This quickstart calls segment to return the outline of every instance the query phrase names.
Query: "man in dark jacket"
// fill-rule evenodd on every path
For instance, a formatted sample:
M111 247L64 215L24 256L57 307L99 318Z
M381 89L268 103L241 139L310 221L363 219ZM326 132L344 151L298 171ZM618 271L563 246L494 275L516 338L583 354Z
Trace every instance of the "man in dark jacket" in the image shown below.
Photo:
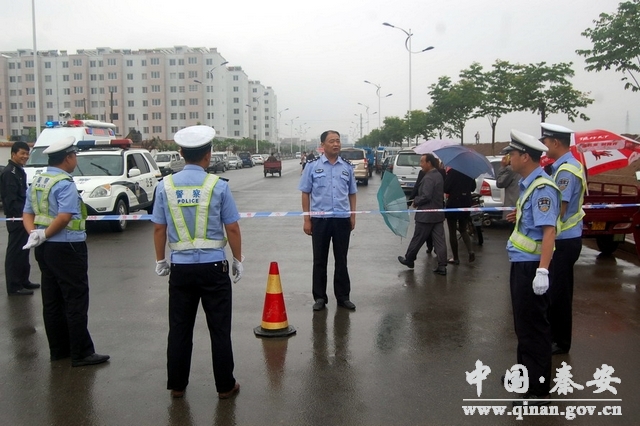
M5 260L5 271L7 291L9 295L33 295L32 289L40 288L40 284L30 283L29 278L30 273L29 250L21 250L27 242L29 236L23 226L22 221L14 221L8 220L6 224L8 232L8 242ZM6 218L22 218L23 209L25 204L27 187L26 174L23 168L29 158L30 147L25 142L15 142L11 149L11 157L0 178L0 189Z
M445 218L443 212L418 212L415 216L416 223L413 237L407 249L405 256L398 256L399 262L412 269L418 252L429 236L433 238L434 247L438 260L438 267L432 271L441 275L446 275L447 253L443 223ZM425 174L419 185L418 193L414 200L415 209L442 209L444 200L443 179L437 168L438 160L431 154L424 154L420 160L420 165Z

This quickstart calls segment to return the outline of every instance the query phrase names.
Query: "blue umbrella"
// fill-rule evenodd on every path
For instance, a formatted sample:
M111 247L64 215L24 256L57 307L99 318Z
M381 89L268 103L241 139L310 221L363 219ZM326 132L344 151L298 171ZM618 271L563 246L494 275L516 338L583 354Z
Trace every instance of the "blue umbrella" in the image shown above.
M392 173L386 172L383 176L380 188L377 193L377 197L382 216L387 226L397 235L402 237L406 237L410 221L410 216L407 210L407 200L396 175Z
M483 174L487 174L494 178L494 173L492 165L485 156L469 148L459 145L454 146L449 146L434 150L434 152L442 161L445 166L452 168L474 179Z

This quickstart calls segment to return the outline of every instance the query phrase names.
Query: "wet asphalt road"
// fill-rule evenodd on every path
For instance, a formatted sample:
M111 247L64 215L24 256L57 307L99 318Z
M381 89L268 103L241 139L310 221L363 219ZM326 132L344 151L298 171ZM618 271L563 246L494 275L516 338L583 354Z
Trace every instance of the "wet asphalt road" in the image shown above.
M499 384L499 377L517 361L508 286L509 263L504 248L508 233L505 228L485 228L485 246L476 248L476 263L450 266L446 278L431 273L436 258L423 255L412 272L397 262L396 257L404 254L408 242L391 234L377 214L360 214L350 244L349 262L355 313L337 307L331 295L327 311L313 313L311 309L311 239L302 232L302 218L254 218L241 220L246 275L234 288L233 338L237 376L242 391L234 400L218 401L213 382L208 335L202 312L197 322L190 384L183 400L172 400L166 389L167 279L155 275L151 223L132 222L124 234L114 234L100 228L89 233L91 305L89 326L98 352L112 355L111 362L93 367L71 368L68 360L50 362L42 319L40 291L34 297L0 298L0 423L20 425L453 425L465 424L502 425L519 423L511 416L465 416L461 406L489 404L462 400L477 398L476 389L464 380L478 359L493 370L483 384L482 398L514 398ZM602 257L587 244L577 265L574 304L574 340L571 354L554 358L554 369L564 360L571 365L574 382L584 385L602 364L613 366L622 383L616 386L618 393L593 394L593 387L557 398L620 398L619 402L556 402L561 412L570 404L594 405L597 412L606 405L620 405L622 415L614 417L599 415L579 417L571 423L590 425L636 425L640 416L636 387L640 380L638 356L640 349L639 263L633 254L618 251L615 257ZM299 165L287 160L282 178L263 178L261 167L226 172L240 211L300 211ZM258 339L252 329L260 324L270 261L278 261L289 321L298 333L288 339ZM375 196L380 180L375 174L368 187L359 186L358 209L377 209ZM526 424L551 425L568 423L563 416L525 417ZM0 256L4 257L6 229L0 225ZM40 283L38 265L32 261L32 281Z

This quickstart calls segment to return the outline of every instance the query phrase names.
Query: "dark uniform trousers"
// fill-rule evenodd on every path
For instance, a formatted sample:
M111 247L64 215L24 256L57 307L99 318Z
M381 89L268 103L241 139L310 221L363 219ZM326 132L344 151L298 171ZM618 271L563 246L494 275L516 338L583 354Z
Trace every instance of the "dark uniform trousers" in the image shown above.
M555 249L550 267L550 280L549 297L550 301L549 316L553 342L557 344L561 349L569 351L571 346L572 326L572 305L574 281L574 265L577 261L580 255L582 247L582 241L581 237L567 239L555 239Z
M49 344L51 358L55 360L70 356L74 360L79 360L95 353L94 346L88 328L89 289L88 284L88 257L87 246L85 242L46 242L35 248L35 257L40 267L42 278L41 289L43 304L43 313L45 328Z
M314 300L322 299L328 304L327 289L327 267L330 243L333 242L333 253L335 261L334 278L334 294L338 302L349 300L350 290L350 280L347 265L347 256L351 231L351 218L318 218L312 217L313 273L312 293Z
M552 353L551 331L547 315L549 303L548 293L541 295L534 295L532 283L539 265L538 261L532 262L511 262L510 285L515 331L518 339L517 356L517 362L527 367L529 380L529 392L537 396L543 396L548 395L550 390ZM540 383L540 377L544 377L544 383Z
M431 237L433 243L433 247L438 260L438 267L446 267L447 263L447 257L445 235L443 222L429 223L419 222L415 222L414 234L408 246L405 257L407 260L412 262L416 260L419 251L423 244Z
M194 264L172 264L169 282L169 324L170 328L168 337L167 362L168 378L167 389L182 390L188 387L193 344L193 331L199 304L201 300L205 314L210 336L214 376L217 392L227 392L233 388L236 382L233 374L234 366L231 338L232 302L232 288L228 270L228 261Z
M9 293L22 289L24 285L29 283L30 268L29 257L30 250L22 250L22 247L27 243L29 235L24 228L22 221L7 221L6 225L8 233L8 241L5 260L5 272L7 291Z

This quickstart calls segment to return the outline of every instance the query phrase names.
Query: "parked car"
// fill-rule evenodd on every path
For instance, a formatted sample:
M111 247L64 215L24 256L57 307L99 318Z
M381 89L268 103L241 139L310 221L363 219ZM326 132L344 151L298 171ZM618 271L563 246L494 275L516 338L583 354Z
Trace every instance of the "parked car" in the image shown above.
M340 155L343 159L347 160L352 164L356 181L360 181L363 185L368 185L369 171L368 171L366 155L364 149L354 148L349 148L340 150Z
M252 167L254 166L254 162L250 153L248 152L241 152L237 154L240 159L241 164L240 162L241 167Z
M384 176L385 171L393 173L393 166L396 155L393 155L386 157L382 163L381 168L381 176Z
M181 171L184 167L185 161L180 155L177 151L165 151L163 152L159 152L154 155L154 159L160 170L163 176Z
M393 172L398 178L400 185L405 193L411 193L416 182L418 174L421 171L420 162L421 155L416 153L414 150L406 150L398 152L393 163Z
M214 173L225 172L226 170L226 164L222 159L222 157L214 155L212 155L210 161L209 166L206 171L209 173Z
M301 152L297 152L296 151L295 156L296 159L300 159L301 157Z
M255 154L251 156L253 160L255 165L261 164L260 165L264 164L264 160L261 154Z
M490 177L486 175L481 175L476 180L476 188L475 192L480 194L482 197L482 203L484 207L504 207L505 192L504 188L498 188L496 185L496 181L495 177ZM493 167L494 172L494 176L497 176L499 169L500 171L502 156L487 156L487 158ZM503 215L502 212L489 212L489 216L493 219L497 220L501 220Z
M231 169L237 169L242 168L242 164L240 159L236 156L235 155L231 155L227 157L228 168Z

